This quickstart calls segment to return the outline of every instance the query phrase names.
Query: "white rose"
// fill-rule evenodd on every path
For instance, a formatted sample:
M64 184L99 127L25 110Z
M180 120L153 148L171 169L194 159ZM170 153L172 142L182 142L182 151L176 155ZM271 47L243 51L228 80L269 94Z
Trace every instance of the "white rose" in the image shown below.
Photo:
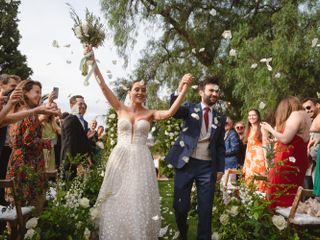
M88 198L81 198L79 201L79 205L83 208L87 208L90 207L90 202Z
M84 238L87 240L91 239L90 238L91 233L89 229L87 228L85 228L84 234Z
M238 215L238 206L232 206L230 210L227 212L229 212L231 216L235 216Z
M90 216L92 220L96 219L98 215L98 210L95 208L91 208L90 211Z
M218 232L214 232L211 237L212 240L219 240L220 238L219 233Z
M24 239L30 239L34 236L35 232L36 231L32 229L28 229L28 230L24 236Z
M86 36L88 36L89 27L87 23L88 22L83 22L81 26L84 34Z
M26 229L32 229L36 227L38 223L38 218L34 218L36 217L29 219L26 223Z
M81 27L80 26L76 26L74 29L75 34L77 38L81 39L83 37L82 34Z
M222 214L219 219L222 225L227 225L229 221L229 216L226 214Z
M272 221L273 223L280 231L287 227L287 222L283 216L279 215L275 215L272 217Z

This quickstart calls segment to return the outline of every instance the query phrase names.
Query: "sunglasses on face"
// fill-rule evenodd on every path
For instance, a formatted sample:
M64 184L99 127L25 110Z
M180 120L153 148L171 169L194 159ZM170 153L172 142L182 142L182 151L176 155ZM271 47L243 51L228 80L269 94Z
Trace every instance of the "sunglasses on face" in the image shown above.
M306 110L311 110L311 106L307 106L303 108Z
M236 128L237 130L241 130L244 129L244 126L237 126Z

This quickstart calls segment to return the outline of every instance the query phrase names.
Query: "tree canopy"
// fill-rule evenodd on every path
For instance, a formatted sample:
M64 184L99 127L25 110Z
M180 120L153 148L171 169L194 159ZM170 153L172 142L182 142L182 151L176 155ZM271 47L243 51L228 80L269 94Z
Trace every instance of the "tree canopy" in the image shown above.
M8 2L4 0L0 0L0 73L13 74L20 76L22 79L26 79L32 74L32 70L27 66L26 57L25 55L22 55L18 48L20 41L21 36L18 30L18 20L17 16L18 12L18 7L21 1L14 1Z
M319 4L314 0L287 1L265 0L248 1L226 0L222 1L202 0L185 1L177 0L103 0L101 4L107 20L109 30L118 49L119 54L126 60L137 40L137 36L143 26L150 36L147 46L143 51L132 77L144 80L148 85L151 98L151 103L155 103L156 93L161 85L174 89L177 85L180 78L185 72L190 72L195 75L197 81L201 75L216 75L220 77L220 82L224 91L223 98L231 103L231 112L238 116L244 116L249 109L261 107L265 111L272 109L278 100L287 95L296 95L301 98L316 95L315 89L319 74L319 45L317 41L319 33ZM194 90L189 97L196 98L197 94Z

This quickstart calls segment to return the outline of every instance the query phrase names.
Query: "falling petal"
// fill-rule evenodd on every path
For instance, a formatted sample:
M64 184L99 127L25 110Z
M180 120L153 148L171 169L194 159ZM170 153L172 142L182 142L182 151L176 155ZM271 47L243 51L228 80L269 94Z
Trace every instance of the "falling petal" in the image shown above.
M211 14L209 15L216 16L217 12L215 9L211 9L209 13Z
M281 72L280 74L279 72L275 74L275 78L280 78L281 76Z
M182 160L187 163L189 162L189 157L185 156L181 158L183 159Z
M110 80L113 76L112 74L111 74L109 74L107 75Z
M158 80L154 80L154 83L159 84L160 84L160 81Z
M216 126L219 122L217 117L214 117L214 123Z
M320 93L318 92L316 93L318 98L320 98Z
M188 130L188 127L184 128L181 130L184 132Z
M127 88L124 84L120 84L120 86L123 90L128 91L129 90L128 87Z
M194 47L192 50L192 53L196 54L196 49Z
M261 63L266 62L267 62L267 59L266 58L262 58L261 60L260 58L260 62L263 62Z
M111 71L109 70L105 71L110 74L111 74Z
M67 97L70 98L72 94L71 92L70 95L69 93Z
M68 64L69 64L73 63L69 60L66 60L67 65Z
M198 112L202 109L198 108L194 108L195 113L196 112Z
M117 64L117 60L112 60L112 62L115 66Z
M89 86L89 81L85 80L84 82L84 86Z
M219 91L219 86L218 85L214 85L213 88L213 90L218 91Z
M214 129L218 128L217 127L217 125L213 124L210 126Z
M157 221L159 220L159 216L157 215L153 217L152 216L152 220Z
M59 45L57 41L55 39L52 43L52 46L56 48L59 48Z
M295 163L296 162L296 158L292 156L290 156L289 159L289 161Z
M267 69L270 71L272 71L272 66L268 64L267 65Z
M205 50L205 48L201 48L200 50L199 48L199 52L204 52Z
M259 109L264 109L266 106L267 105L263 102L260 102L259 107Z
M229 52L229 55L235 57L237 54L235 49L231 49Z
M172 168L174 167L170 164L166 165L169 167L167 168Z
M71 44L65 44L64 47L69 48L71 47Z
M318 38L314 38L312 41L312 47L315 47L316 46L318 42Z
M257 63L253 63L251 66L252 69L254 69L259 65Z
M49 62L46 64L47 66L51 65L51 62Z
M156 127L152 127L151 132L154 132L156 129Z
M225 30L222 34L223 38L227 39L231 39L232 37L232 35L231 30Z
M192 85L191 88L195 90L198 89L198 85Z
M144 80L141 80L140 83L142 85L146 84L145 83Z
M184 141L180 141L179 143L181 147L184 147L185 145Z
M198 114L194 113L192 113L191 116L192 117L196 119L197 120L201 119L200 118Z
M272 57L270 57L266 59L267 64L268 63L272 61Z

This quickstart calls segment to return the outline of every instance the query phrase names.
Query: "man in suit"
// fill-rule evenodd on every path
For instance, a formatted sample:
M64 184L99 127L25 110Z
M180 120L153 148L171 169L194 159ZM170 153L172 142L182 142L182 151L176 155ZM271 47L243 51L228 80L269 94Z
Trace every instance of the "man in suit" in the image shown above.
M88 128L88 123L84 120L83 116L86 110L86 105L84 99L81 95L75 95L70 98L70 102L71 112L63 121L61 128L61 162L65 161L64 164L65 169L68 169L70 167L70 163L66 161L69 159L68 156L73 157L77 156L78 154L85 155L89 156L90 152L90 144L87 136ZM76 176L76 172L77 166L72 163L71 168L72 173L70 177L72 178Z
M211 224L213 201L214 190L216 179L220 180L223 174L225 167L225 146L224 141L225 127L225 118L217 113L213 108L219 97L220 90L217 79L213 77L207 77L199 85L199 93L201 97L201 102L196 104L188 102L182 105L174 116L176 118L183 119L183 125L181 134L167 155L165 159L168 163L175 167L174 188L174 205L176 220L180 233L180 238L184 240L187 239L187 218L190 207L190 196L193 183L195 181L197 189L197 210L199 218L197 236L197 240L207 240L211 239ZM171 95L171 105L177 96ZM178 94L183 84L181 81L178 88Z

